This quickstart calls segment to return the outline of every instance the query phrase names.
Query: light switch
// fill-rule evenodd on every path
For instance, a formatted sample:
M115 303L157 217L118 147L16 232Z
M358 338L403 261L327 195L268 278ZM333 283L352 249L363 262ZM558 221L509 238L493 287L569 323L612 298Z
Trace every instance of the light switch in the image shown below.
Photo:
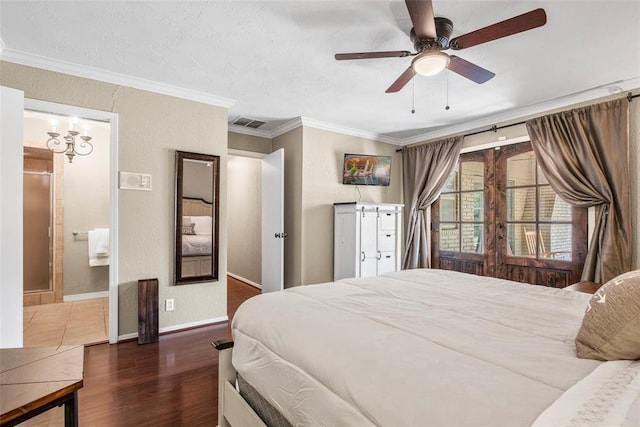
M152 187L152 177L150 174L146 174L129 172L119 172L119 189L134 190L151 191Z

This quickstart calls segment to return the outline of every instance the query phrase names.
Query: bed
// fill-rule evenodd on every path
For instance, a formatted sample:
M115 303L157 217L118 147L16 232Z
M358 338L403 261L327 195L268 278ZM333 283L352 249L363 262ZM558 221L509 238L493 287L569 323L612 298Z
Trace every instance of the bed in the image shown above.
M574 341L591 295L560 289L548 288L442 270L409 270L372 278L346 279L331 283L298 287L255 297L239 306L232 323L233 344L220 342L219 425L257 425L268 425L387 426L480 426L579 425L582 418L590 423L596 418L608 425L640 426L640 361L605 362L577 358Z
M212 251L212 233L207 233L205 234L197 234L189 235L183 234L182 239L182 256L184 257L206 255L211 255Z

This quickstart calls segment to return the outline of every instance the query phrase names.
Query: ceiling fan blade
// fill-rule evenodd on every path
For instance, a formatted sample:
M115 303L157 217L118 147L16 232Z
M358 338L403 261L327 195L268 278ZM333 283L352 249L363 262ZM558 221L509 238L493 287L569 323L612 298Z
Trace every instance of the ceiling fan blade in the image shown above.
M546 21L546 14L544 9L540 8L477 30L454 38L450 42L450 49L457 50L467 48L529 30L545 25Z
M450 61L447 67L450 70L479 84L484 83L494 77L494 73L461 58L454 55L450 55Z
M406 5L410 15L416 35L419 39L436 39L437 37L434 15L431 0L405 0Z
M335 54L335 60L343 60L366 59L384 58L391 57L403 57L411 55L411 52L407 51L383 51L379 52L373 52L351 53L343 53Z
M401 74L396 80L384 93L394 93L400 91L414 76L416 73L411 66Z

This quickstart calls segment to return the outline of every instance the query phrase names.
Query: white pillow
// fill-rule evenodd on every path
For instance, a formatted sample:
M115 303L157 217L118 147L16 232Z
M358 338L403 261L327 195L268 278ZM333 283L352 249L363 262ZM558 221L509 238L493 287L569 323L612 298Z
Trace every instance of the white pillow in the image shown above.
M191 223L195 223L194 229L195 233L199 235L204 234L212 234L212 216L191 216Z

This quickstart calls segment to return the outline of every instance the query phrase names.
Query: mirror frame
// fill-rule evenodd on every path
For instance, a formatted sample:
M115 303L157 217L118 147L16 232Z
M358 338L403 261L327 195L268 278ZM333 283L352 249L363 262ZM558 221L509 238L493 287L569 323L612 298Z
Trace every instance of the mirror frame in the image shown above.
M219 263L219 206L220 156L178 151L175 152L175 217L174 221L175 229L174 262L174 285L180 285L218 281ZM213 193L212 210L212 244L211 263L212 269L211 274L194 276L183 277L182 266L183 259L182 248L183 189L184 179L184 164L185 160L193 160L207 162L211 162L213 167L212 174L212 189Z

